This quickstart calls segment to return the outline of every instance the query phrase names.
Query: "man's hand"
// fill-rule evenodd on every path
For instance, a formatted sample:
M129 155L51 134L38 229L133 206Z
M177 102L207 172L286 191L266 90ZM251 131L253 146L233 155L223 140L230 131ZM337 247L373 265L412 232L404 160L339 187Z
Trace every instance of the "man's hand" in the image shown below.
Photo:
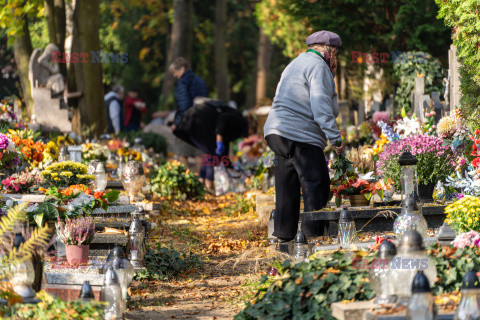
M172 131L172 132L176 129L176 125L174 124L172 125L170 126L172 127L170 127Z
M336 145L333 145L333 147L337 154L339 155L343 154L345 148L345 144L343 142L343 140L340 146Z

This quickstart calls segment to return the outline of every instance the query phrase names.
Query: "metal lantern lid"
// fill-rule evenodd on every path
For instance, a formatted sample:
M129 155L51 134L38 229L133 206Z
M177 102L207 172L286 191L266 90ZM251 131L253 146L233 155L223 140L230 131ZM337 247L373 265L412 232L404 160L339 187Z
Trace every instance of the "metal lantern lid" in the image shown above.
M431 292L430 284L428 279L422 270L418 270L413 280L412 285L412 294L415 293L426 293Z
M142 222L139 218L138 215L134 215L134 217L130 226L129 231L130 234L137 233L144 231L144 227Z
M105 169L103 163L100 162L96 164L95 173L96 174L103 174L105 173Z
M302 231L298 231L295 237L295 244L308 244L307 239L305 235Z
M13 242L13 247L17 249L19 248L21 244L26 242L25 238L23 237L22 233L16 233Z
M133 160L129 160L125 165L123 172L124 177L129 178L133 177L134 176L143 175L144 173L144 171L141 163L137 161Z
M66 146L62 146L64 147L61 147L59 154L59 157L60 155L64 157L69 155L68 148Z
M418 160L410 151L407 150L402 153L402 154L399 158L398 162L400 166L412 166L417 164Z
M273 220L274 218L275 213L275 209L274 208L271 212L269 220Z
M377 257L381 259L388 259L393 257L396 255L397 251L395 244L387 239L385 239L380 245L377 253Z
M402 213L413 212L418 211L418 208L417 203L415 199L415 193L412 193L406 197L402 204Z
M110 251L110 252L107 258L107 261L110 261L116 259L123 259L125 258L125 254L122 248L117 245Z
M81 299L94 299L94 295L93 290L91 286L89 281L85 281L82 286L79 297Z
M96 173L97 167L98 164L102 162L101 161L97 159L96 159L89 161L87 165L87 174L92 175L95 173Z
M114 285L119 285L119 281L117 273L115 271L112 266L109 266L107 269L105 276L105 286Z
M479 279L476 274L475 271L471 270L470 270L465 273L462 283L462 289L479 289L480 287Z
M418 232L414 230L407 230L403 235L403 236L399 242L398 249L399 252L404 253L408 253L416 251L419 251L424 249L423 241L422 237L419 232Z
M352 222L353 220L353 218L351 214L348 209L349 208L343 207L340 213L339 219L339 223L345 223Z

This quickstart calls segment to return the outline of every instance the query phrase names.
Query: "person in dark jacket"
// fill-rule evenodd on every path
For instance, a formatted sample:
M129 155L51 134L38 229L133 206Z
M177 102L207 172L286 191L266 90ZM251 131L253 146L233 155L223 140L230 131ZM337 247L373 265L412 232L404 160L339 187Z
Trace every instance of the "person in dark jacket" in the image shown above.
M218 100L206 98L196 98L193 107L186 111L183 115L174 132L175 135L186 142L195 146L205 153L206 159L206 165L203 165L200 171L200 178L204 180L208 191L212 191L213 187L214 173L213 166L222 164L222 156L228 155L229 151L228 149L230 142L234 141L239 138L248 136L248 122L244 116L238 111Z
M201 78L193 73L188 62L184 58L179 57L170 65L169 72L177 79L175 93L174 97L177 108L172 127L172 132L176 127L184 113L193 106L193 100L197 97L207 97L208 95L207 85ZM190 157L196 157L197 169L199 166L201 152L196 148L180 139L176 139L176 153L180 161L181 162L188 166L188 161L186 160Z

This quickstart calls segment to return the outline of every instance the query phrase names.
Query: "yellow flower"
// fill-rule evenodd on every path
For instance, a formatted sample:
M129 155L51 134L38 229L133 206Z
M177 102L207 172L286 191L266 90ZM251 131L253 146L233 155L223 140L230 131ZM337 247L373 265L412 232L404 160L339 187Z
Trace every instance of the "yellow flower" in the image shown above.
M64 171L60 172L60 175L65 177L69 177L73 176L73 173L69 171Z

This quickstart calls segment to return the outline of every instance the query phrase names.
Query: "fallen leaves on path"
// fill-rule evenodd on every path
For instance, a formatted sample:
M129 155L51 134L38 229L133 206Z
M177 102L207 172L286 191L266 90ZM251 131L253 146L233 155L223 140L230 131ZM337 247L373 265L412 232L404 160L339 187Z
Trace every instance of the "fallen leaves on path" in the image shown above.
M254 210L254 193L248 193L240 197L231 194L218 197L207 195L203 201L177 201L163 202L163 208L158 215L151 218L159 226L150 233L150 241L182 252L198 254L204 262L204 268L170 281L137 281L132 284L132 299L127 319L230 319L243 308L244 304L254 292L253 285L257 283L266 268L259 266L259 258L266 254L266 226L262 226Z

